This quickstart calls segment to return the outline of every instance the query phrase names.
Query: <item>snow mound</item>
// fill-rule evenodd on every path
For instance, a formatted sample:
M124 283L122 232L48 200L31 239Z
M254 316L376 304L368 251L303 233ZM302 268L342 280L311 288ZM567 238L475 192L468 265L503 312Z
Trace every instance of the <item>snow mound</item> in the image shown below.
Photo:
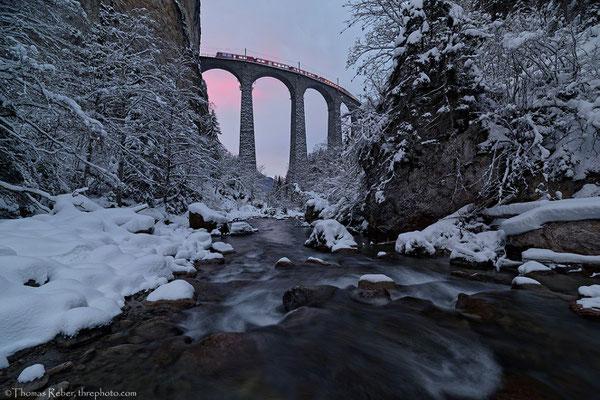
M239 221L241 222L236 222L232 223L230 230L231 235L241 235L253 233L258 231L254 228L248 223L244 221Z
M528 261L518 267L518 271L520 275L525 275L531 272L540 271L548 271L552 269L536 261Z
M212 244L212 238L210 234L204 231L197 231L199 232L192 233L183 243L176 254L174 259L185 259L193 261L206 259L211 255L209 250Z
M19 375L17 379L18 383L24 383L29 382L42 377L45 373L44 365L40 364L35 364L25 368Z
M162 300L172 300L189 299L193 298L195 290L193 286L184 280L175 280L157 288L147 296L147 300L152 302Z
M377 258L381 258L386 256L388 254L384 251L379 251L376 256Z
M331 219L326 220L320 220L315 223L313 231L304 245L321 250L334 252L343 249L356 249L357 245L353 237L344 226L335 220Z
M536 280L530 278L520 276L516 277L512 280L512 286L532 285L540 285L540 283Z
M198 203L193 203L188 206L188 210L192 213L201 215L205 222L212 222L220 224L228 222L228 218L222 213L211 209L203 203L197 202Z
M533 248L522 252L522 258L524 261L528 261L532 260L546 263L557 264L585 264L600 265L600 256L591 256L572 253L561 253L546 249L539 249Z
M212 243L212 248L216 251L220 253L229 253L234 252L234 249L232 245L227 243L221 242L214 242L216 243Z
M569 199L548 202L516 216L503 221L500 227L507 235L517 235L541 228L543 224L551 222L558 222L575 221L591 219L600 219L600 197L589 198Z

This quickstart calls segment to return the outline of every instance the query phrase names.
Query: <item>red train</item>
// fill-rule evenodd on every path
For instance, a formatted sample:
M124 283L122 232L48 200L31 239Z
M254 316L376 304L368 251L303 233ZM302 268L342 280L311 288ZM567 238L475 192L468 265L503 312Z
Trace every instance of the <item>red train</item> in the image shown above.
M222 52L217 52L216 55L217 58L222 58L235 59L257 63L266 65L281 69L292 71L296 72L334 87L351 97L354 98L347 90L336 84L328 80L317 75L301 69L274 61L267 60L255 57L235 54Z

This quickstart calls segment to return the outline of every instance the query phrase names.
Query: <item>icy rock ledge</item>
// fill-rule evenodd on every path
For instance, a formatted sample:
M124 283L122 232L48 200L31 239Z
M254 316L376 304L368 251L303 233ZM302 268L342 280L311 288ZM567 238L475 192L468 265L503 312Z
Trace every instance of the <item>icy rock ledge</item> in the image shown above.
M329 252L335 252L343 250L357 250L357 244L352 236L344 226L335 220L331 219L326 220L321 220L316 222L312 233L307 241L305 242L305 246L314 248L318 250Z

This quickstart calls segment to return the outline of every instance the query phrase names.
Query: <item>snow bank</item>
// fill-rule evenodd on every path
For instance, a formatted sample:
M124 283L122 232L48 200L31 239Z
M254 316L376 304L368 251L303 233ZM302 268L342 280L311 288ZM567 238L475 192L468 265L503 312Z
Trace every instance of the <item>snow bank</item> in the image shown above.
M230 220L222 213L211 209L203 203L197 202L198 203L193 203L188 206L188 210L192 213L201 215L205 222L214 222L219 224L226 223Z
M357 245L353 237L344 226L335 220L331 219L326 220L320 220L315 223L314 228L309 238L305 243L306 246L312 247L323 250L334 252L343 249L356 249Z
M20 374L16 380L20 383L24 383L32 381L39 378L43 377L45 373L44 365L40 364L35 364L25 368Z
M522 257L524 261L532 260L541 262L557 264L585 264L600 265L600 256L593 256L581 255L573 253L560 253L545 249L539 249L533 248L522 252Z
M528 261L518 267L518 271L520 275L525 275L532 272L539 271L548 271L552 269L536 261Z
M146 300L151 301L168 300L191 299L194 295L194 287L190 284L184 280L175 280L159 287L152 292L148 295Z
M591 219L600 219L600 197L595 197L591 198L569 199L548 202L516 216L503 221L500 227L507 235L517 235L541 228L543 224L550 222L556 222L575 221Z
M0 330L0 364L6 366L6 357L19 350L47 342L59 334L70 336L77 334L80 330L108 324L121 310L125 303L125 297L143 290L153 289L173 279L173 272L195 270L189 260L199 255L203 257L223 257L207 250L212 243L209 233L194 231L187 227L186 219L166 225L162 221L154 225L154 217L135 213L136 208L105 209L81 195L69 195L57 196L53 214L37 215L29 218L0 221ZM154 234L133 233L153 228Z
M514 286L529 285L529 284L536 285L540 285L540 283L536 280L527 277L517 276L519 277L515 277L512 281L512 285Z

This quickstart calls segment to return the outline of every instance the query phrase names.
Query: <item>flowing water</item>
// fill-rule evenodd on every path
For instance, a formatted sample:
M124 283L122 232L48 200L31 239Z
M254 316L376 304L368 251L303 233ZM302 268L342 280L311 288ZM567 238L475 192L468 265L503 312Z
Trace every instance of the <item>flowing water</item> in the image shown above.
M133 297L111 326L65 343L57 340L16 355L8 372L0 376L0 386L12 385L22 368L38 362L50 367L70 360L76 365L52 378L52 382L69 381L72 388L95 388L138 392L138 398L201 399L460 399L464 398L529 399L597 399L600 392L600 325L570 311L566 302L552 294L513 290L507 285L469 281L453 277L447 258L374 257L378 249L356 236L361 248L360 253L327 254L302 246L311 231L295 220L264 219L249 221L260 231L248 236L224 238L237 252L225 256L225 264L200 266L197 276L192 280L198 297L196 306L185 310L145 306L143 293ZM400 287L390 292L392 301L370 302L356 295L360 275L380 272L392 278ZM296 286L326 285L327 297L286 313L282 300L285 292ZM459 293L473 295L476 307L467 312L454 310ZM288 257L295 265L281 269L273 267L281 257ZM309 257L319 257L332 265L324 266L304 262ZM386 251L394 253L390 244Z
M581 348L590 349L597 357L599 353L600 333L597 325L570 312L563 301L513 290L509 286L457 279L450 276L451 269L446 258L432 259L402 257L379 259L375 257L376 250L360 237L362 252L355 254L323 254L302 245L310 231L294 220L252 220L259 232L249 237L232 237L225 240L234 246L237 253L227 256L228 262L197 278L225 285L237 282L236 288L219 303L189 310L183 325L188 336L198 339L215 332L272 332L268 327L277 324L286 328L285 334L271 335L265 353L268 361L261 371L262 378L284 398L332 398L345 397L368 398L485 398L502 386L513 372L528 375L523 386L530 386L529 379L556 396L580 398L594 398L600 387L598 361L588 362L593 356ZM454 308L459 293L473 294L485 292L491 303L511 311L510 322L472 328L464 319L458 320ZM299 285L331 285L346 290L324 305L295 318L296 311L286 313L282 305L284 291ZM392 303L379 307L358 303L349 294L357 284L360 276L369 273L384 273L400 285L400 289L392 292ZM407 307L406 296L431 301L436 307L426 312L421 308ZM333 264L329 267L303 264L309 256L318 257ZM280 257L287 257L297 265L283 269L273 268ZM565 378L565 374L573 374L577 379ZM554 369L560 363L560 371Z

